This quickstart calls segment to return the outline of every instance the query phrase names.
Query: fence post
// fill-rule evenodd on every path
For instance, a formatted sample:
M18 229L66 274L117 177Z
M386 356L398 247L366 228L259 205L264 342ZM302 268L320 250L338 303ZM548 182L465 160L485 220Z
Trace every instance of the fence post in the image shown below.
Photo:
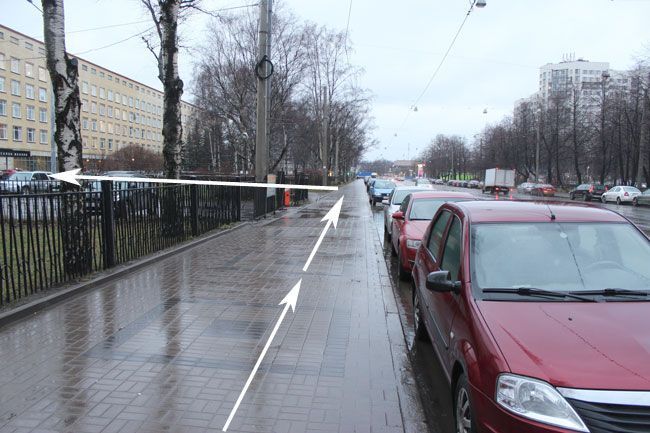
M191 230L192 236L198 236L198 192L197 185L190 185L190 210Z
M103 260L104 270L115 266L115 241L114 222L113 189L113 181L101 181L100 208L101 218L102 237L103 243L102 247L103 251ZM93 193L89 193L91 201Z

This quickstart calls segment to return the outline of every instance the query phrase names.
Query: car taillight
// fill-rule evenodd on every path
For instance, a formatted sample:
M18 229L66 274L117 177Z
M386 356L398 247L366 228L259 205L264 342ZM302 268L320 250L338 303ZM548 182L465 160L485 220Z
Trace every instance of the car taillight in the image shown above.
M629 194L630 193L626 192L625 191L624 196L628 197L626 196L629 196Z

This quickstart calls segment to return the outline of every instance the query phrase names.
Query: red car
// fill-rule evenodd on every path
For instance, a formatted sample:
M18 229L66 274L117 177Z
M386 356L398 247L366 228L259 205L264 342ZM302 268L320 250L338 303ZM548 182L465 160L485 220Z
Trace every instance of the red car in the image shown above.
M423 235L439 207L446 202L473 200L474 196L468 193L449 191L422 192L412 193L404 198L398 211L392 214L392 225L391 232L392 252L398 256L398 275L400 279L406 279L410 276L413 261Z
M650 239L624 217L606 209L548 203L475 201L442 205L425 234L417 255L413 272L415 333L418 339L430 339L451 387L457 433L650 432Z

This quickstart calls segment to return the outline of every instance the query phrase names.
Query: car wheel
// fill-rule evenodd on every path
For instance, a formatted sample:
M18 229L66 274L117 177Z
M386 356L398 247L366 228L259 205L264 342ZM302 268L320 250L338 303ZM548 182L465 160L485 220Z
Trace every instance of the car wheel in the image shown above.
M621 205L621 201L620 197L617 197L616 199L616 203L617 205Z
M602 197L601 195L601 199L602 203L606 203L607 202L606 197L604 194Z
M398 244L397 260L398 262L398 272L397 272L399 280L404 281L408 280L408 279L410 275L409 274L404 268L402 264L403 262L401 249Z
M413 315L415 339L419 341L425 341L429 340L429 338L423 318L422 313L420 298L415 287L413 287Z
M570 200L575 200L575 196L572 192L570 195Z
M470 389L466 375L463 373L458 379L454 393L454 416L456 428L456 433L474 433L477 431L475 423L475 419L470 396Z
M637 198L635 198L637 197L633 198L632 202L633 206L638 207L639 205Z
M384 237L389 240L391 239L391 236L386 225L384 223Z

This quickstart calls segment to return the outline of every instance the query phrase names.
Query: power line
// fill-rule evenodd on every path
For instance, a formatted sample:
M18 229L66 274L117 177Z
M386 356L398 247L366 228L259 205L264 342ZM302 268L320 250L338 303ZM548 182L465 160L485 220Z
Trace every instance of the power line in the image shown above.
M77 56L85 54L96 51L114 46L127 41L134 38L142 35L148 32L153 29L153 26L151 26L146 29L145 30L132 35L126 38L107 45L95 48L90 49L73 55Z
M152 20L148 19L146 20L136 21L124 23L108 25L97 27L70 31L66 31L66 34L69 34L86 32L105 29L126 26L136 24L146 23L147 22L152 22L150 21Z
M346 56L348 56L348 48L347 50L348 36L350 23L351 15L353 0L350 0L347 20L345 34L344 40ZM349 63L349 59L348 57L348 61Z
M429 79L425 87L415 100L415 102L409 106L409 108L401 124L398 129L394 134L389 145L392 145L394 137L402 130L408 119L412 111L417 111L417 105L425 94L440 70L454 45L475 5L476 0L473 0L462 22L454 35L450 44L438 65Z

